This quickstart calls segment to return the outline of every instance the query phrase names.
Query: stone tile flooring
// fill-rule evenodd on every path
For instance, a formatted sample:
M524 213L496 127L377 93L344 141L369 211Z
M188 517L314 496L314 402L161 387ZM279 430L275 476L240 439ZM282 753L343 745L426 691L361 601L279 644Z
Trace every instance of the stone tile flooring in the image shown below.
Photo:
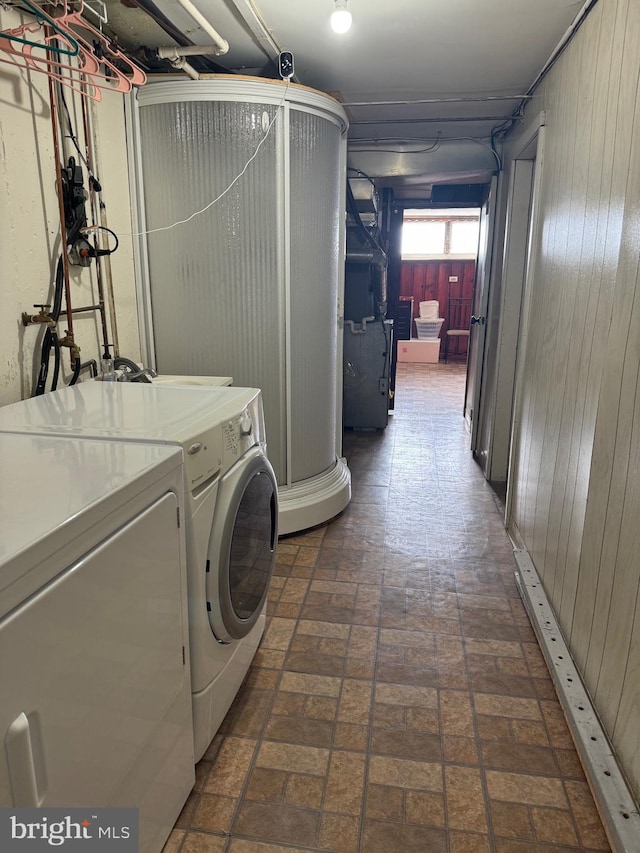
M236 701L197 770L197 783L165 848L165 853L292 853L315 850L342 853L552 853L609 848L543 660L513 581L514 561L497 499L472 459L462 416L465 375L463 365L399 365L395 412L386 431L347 433L344 450L353 475L353 502L341 516L327 525L281 541L269 602L270 622L253 666Z

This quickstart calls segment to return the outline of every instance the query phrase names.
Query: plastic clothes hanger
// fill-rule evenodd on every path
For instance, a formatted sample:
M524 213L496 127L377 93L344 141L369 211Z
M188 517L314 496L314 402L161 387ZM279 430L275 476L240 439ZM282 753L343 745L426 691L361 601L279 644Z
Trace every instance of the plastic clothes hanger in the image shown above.
M102 45L100 61L110 69L116 77L122 77L129 82L129 88L125 91L130 91L133 86L143 86L146 82L146 74L121 51L106 38L102 32L94 27L81 16L82 6L79 11L68 13L58 20L58 24L63 21L65 27L73 26L90 33L97 42ZM96 45L90 43L81 35L74 30L68 30L89 53L96 53ZM109 59L109 55L128 68L129 74L125 77ZM118 92L126 90L115 87Z
M35 15L35 21L29 22L18 27L4 31L0 31L0 40L7 40L23 44L33 48L43 48L43 42L23 38L25 33L35 33L42 29L46 24L68 44L70 49L52 45L47 49L58 55L77 56L79 52L79 44L67 29L63 30L59 27L56 19L51 17L40 8L27 0L20 0L23 10ZM63 2L64 10L63 14L67 13L67 4Z
M51 60L40 59L30 55L32 46L24 39L23 44L23 50L16 50L11 41L3 38L4 33L0 32L0 63L9 64L22 70L46 73L66 86L79 93L91 97L95 100L101 100L103 96L95 97L98 91L94 85L89 81L78 80L76 85L66 77L62 77L56 69L65 69L71 74L78 74L79 67ZM77 55L81 64L83 61L88 70L99 72L99 65L94 57L86 57L81 49ZM33 43L33 47L41 48L45 46L43 42Z
M20 0L26 3L37 17L34 21L6 33L14 37L10 40L3 38L4 33L0 32L0 50L14 59L0 59L0 61L47 74L72 90L98 101L102 100L100 89L129 93L134 85L143 85L146 81L146 75L99 31L81 17L82 6L75 12L70 12L65 0L57 4L63 7L62 15L51 19L28 0ZM44 28L39 18L47 25L50 20L56 24L50 28L54 31L45 30L43 39L38 42L22 38L25 33L34 33ZM69 29L70 24L87 31L96 38L91 44L80 34ZM58 58L59 54L78 57L78 65L72 65ZM123 64L131 74L123 74L113 61ZM10 42L19 39L24 47L18 51ZM43 58L33 54L36 48L48 51ZM61 39L71 49L67 50L54 43Z

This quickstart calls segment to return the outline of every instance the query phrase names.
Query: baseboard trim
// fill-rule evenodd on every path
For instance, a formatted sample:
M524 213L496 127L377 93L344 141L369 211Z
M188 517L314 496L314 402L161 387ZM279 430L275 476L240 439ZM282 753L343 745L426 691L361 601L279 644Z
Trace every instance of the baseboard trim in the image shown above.
M516 549L514 553L518 567L516 582L548 667L611 846L617 853L640 853L640 813L597 714L567 647L554 613L529 554L525 549Z

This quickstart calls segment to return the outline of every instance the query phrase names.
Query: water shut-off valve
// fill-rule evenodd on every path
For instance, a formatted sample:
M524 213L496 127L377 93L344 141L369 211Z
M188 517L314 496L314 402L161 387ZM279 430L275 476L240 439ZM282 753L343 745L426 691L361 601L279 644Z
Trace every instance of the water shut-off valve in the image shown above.
M48 326L51 328L55 328L56 324L53 318L50 314L48 310L51 307L50 304L34 304L33 308L38 308L41 310L36 314L30 314L23 311L21 317L23 326L28 326L32 324L43 324Z

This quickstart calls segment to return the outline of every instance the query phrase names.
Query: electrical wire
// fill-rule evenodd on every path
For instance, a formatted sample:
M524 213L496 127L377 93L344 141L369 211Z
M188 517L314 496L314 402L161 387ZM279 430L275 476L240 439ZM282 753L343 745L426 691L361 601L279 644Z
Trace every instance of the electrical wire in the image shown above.
M68 387L70 387L76 384L79 378L80 373L82 368L81 360L78 355L74 360L74 364L72 376L69 382Z
M61 347L56 328L62 311L62 303L64 284L64 264L62 253L58 258L55 277L53 306L50 315L54 325L47 326L42 341L40 367L33 396L39 396L45 393L49 370L50 355L53 349L54 365L51 383L51 390L56 390L59 381L61 362ZM74 220L67 231L67 245L71 246L76 240L81 239L87 243L94 252L95 250L81 232L86 230L99 229L108 230L116 240L116 245L114 249L108 251L109 255L118 248L118 238L111 230L101 226L93 226L88 229L84 228L85 218L79 214L80 202L74 208ZM78 380L81 368L80 358L78 356L74 361L73 373L69 384L74 385Z
M599 0L589 0L582 7L580 11L539 73L534 81L528 89L522 100L510 116L493 128L491 132L491 147L498 160L498 156L495 146L495 140L499 137L504 138L517 122L523 119L525 109L537 87L556 63L588 15Z
M81 150L76 136L74 130L69 110L61 87L60 86L59 93L66 115L69 133L67 138L71 140L89 175L95 180L97 180L91 170L88 162L85 156Z
M40 367L33 396L40 396L45 392L49 369L49 362L52 348L54 351L54 370L52 382L52 391L57 387L60 365L60 346L56 328L47 325L42 341ZM50 315L53 321L57 323L60 316L62 304L62 296L64 281L64 270L62 256L60 256L56 267L53 308Z
M95 252L95 256L98 257L110 255L116 252L119 246L119 239L116 233L108 227L99 225L94 225L82 228L78 238L87 244L90 248L92 252ZM91 231L98 231L98 230L107 232L115 239L115 246L111 249L98 249L92 245L84 235Z
M354 155L361 153L393 153L409 155L426 153L440 149L441 142L470 141L478 144L490 150L494 156L499 170L502 170L502 161L493 145L484 141L484 139L476 137L450 137L443 139L439 133L431 147L420 149L406 150L405 148L387 149L378 147L372 148L366 148L352 147L351 152ZM396 138L399 144L410 144L416 141L403 138ZM391 137L380 141L392 142L395 138ZM491 136L493 142L495 128Z
M52 330L52 339L54 350L54 368L52 380L52 390L56 389L58 384L61 362L61 350L59 341L56 330Z
M441 140L441 134L438 133L434 142L431 146L425 148L412 150L396 149L386 149L378 147L369 149L357 148L351 148L352 153L384 153L415 154L428 153L439 149ZM406 140L406 144L412 144L412 140ZM353 142L357 144L357 139Z
M486 148L492 153L496 160L498 171L501 171L503 166L502 161L500 157L495 149L493 145L486 142L479 138L471 137L458 137L458 140L463 141L471 141L481 145Z
M270 135L272 129L279 114L280 108L284 105L288 92L290 84L287 82L284 93L280 101L277 105L273 116L264 135L257 145L255 150L242 169L221 193L215 198L202 208L193 213L185 219L179 220L169 225L143 231L128 233L124 232L121 236L140 237L152 234L172 230L178 226L186 224L206 212L221 200L235 185L244 175L252 162L257 156L261 148Z
M360 169L353 167L347 167L347 171L351 171L364 178L369 181L369 182L376 190L376 186L374 180L370 176Z

